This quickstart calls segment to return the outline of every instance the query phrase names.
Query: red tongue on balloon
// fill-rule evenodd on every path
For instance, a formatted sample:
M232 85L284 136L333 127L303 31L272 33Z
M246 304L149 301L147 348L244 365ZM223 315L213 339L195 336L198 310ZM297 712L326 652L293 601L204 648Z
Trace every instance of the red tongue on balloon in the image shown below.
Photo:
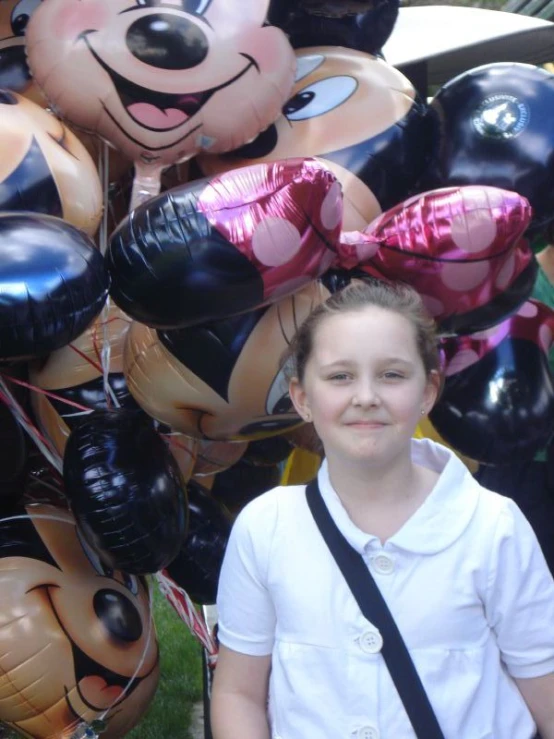
M103 678L97 675L93 675L82 678L79 682L79 686L81 693L87 701L100 709L105 709L110 707L122 697L124 690L121 686L109 686Z
M127 108L130 115L138 122L147 127L161 130L168 129L172 129L184 123L188 118L187 114L181 110L176 108L161 109L149 103L141 102L130 104Z

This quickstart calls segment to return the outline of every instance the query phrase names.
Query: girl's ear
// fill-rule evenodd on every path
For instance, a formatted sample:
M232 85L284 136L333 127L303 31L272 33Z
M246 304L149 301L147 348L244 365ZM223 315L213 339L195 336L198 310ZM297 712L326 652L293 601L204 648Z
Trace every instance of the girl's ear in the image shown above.
M311 415L306 393L302 384L297 377L292 377L289 383L289 396L296 411L304 421L311 421Z
M427 379L427 384L424 396L425 412L429 413L432 409L441 393L443 381L441 373L436 370L431 370Z

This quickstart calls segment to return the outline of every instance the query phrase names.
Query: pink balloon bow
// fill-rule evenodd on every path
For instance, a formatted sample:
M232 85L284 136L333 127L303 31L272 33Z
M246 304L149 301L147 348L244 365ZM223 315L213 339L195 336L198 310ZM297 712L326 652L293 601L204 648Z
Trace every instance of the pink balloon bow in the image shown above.
M531 220L532 212L528 200L516 193L493 187L468 185L435 190L415 196L387 211L370 223L363 232L347 232L342 234L335 266L345 269L361 268L366 273L381 279L403 281L413 286L421 295L430 313L440 322L450 315L467 313L488 304L511 287L530 264L534 255L522 236Z
M445 338L441 342L441 348L444 358L446 377L454 375L473 365L498 346L507 337L524 340L536 345L547 357L554 341L554 310L537 300L532 299L525 302L518 311L507 319L489 329L466 336Z

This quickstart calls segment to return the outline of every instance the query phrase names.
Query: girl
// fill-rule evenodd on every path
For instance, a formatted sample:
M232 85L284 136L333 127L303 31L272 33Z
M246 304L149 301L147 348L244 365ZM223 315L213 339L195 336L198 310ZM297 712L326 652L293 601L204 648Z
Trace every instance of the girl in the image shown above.
M350 286L316 309L299 330L292 347L291 399L302 418L313 422L326 454L317 479L324 503L341 533L363 558L386 601L408 649L446 739L531 739L539 728L543 739L554 739L554 583L531 528L513 501L482 488L452 451L432 441L411 439L419 419L430 411L440 391L441 379L433 324L412 288L375 283ZM214 739L406 739L416 736L381 654L383 639L378 629L363 616L310 513L303 486L279 487L252 501L236 519L222 569L218 596L220 653L213 686L212 717Z

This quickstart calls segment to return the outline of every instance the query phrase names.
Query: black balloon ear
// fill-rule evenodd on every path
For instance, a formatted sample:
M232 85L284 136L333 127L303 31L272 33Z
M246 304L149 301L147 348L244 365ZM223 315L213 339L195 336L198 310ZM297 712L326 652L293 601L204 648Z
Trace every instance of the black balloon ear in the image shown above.
M232 514L236 514L249 502L259 495L279 485L281 477L281 470L279 465L261 466L255 465L241 458L237 463L216 475L210 492L211 496L227 507Z
M186 528L186 505L183 480L176 462L164 441L155 430L152 421L139 412L118 409L110 411L96 411L88 416L71 433L65 450L63 475L67 495L80 530L87 541L110 568L136 574L153 573L167 566L177 556Z
M0 353L2 360L43 356L68 344L83 332L100 312L108 295L109 280L102 255L86 235L61 219L33 213L1 213L0 218Z
M501 464L531 458L547 444L554 431L554 383L548 367L548 361L543 351L532 341L507 337L472 365L446 378L441 398L429 415L433 425L446 442L462 454L485 464Z
M353 49L372 54L379 53L393 30L399 11L399 0L327 0L296 0L292 2L272 3L269 18L286 32L293 48L303 48L313 46L338 46Z
M181 587L185 590L196 603L206 605L215 603L219 576L227 543L231 529L231 518L222 505L208 495L202 487L193 482L188 482L189 526L178 555L167 568L168 575Z

